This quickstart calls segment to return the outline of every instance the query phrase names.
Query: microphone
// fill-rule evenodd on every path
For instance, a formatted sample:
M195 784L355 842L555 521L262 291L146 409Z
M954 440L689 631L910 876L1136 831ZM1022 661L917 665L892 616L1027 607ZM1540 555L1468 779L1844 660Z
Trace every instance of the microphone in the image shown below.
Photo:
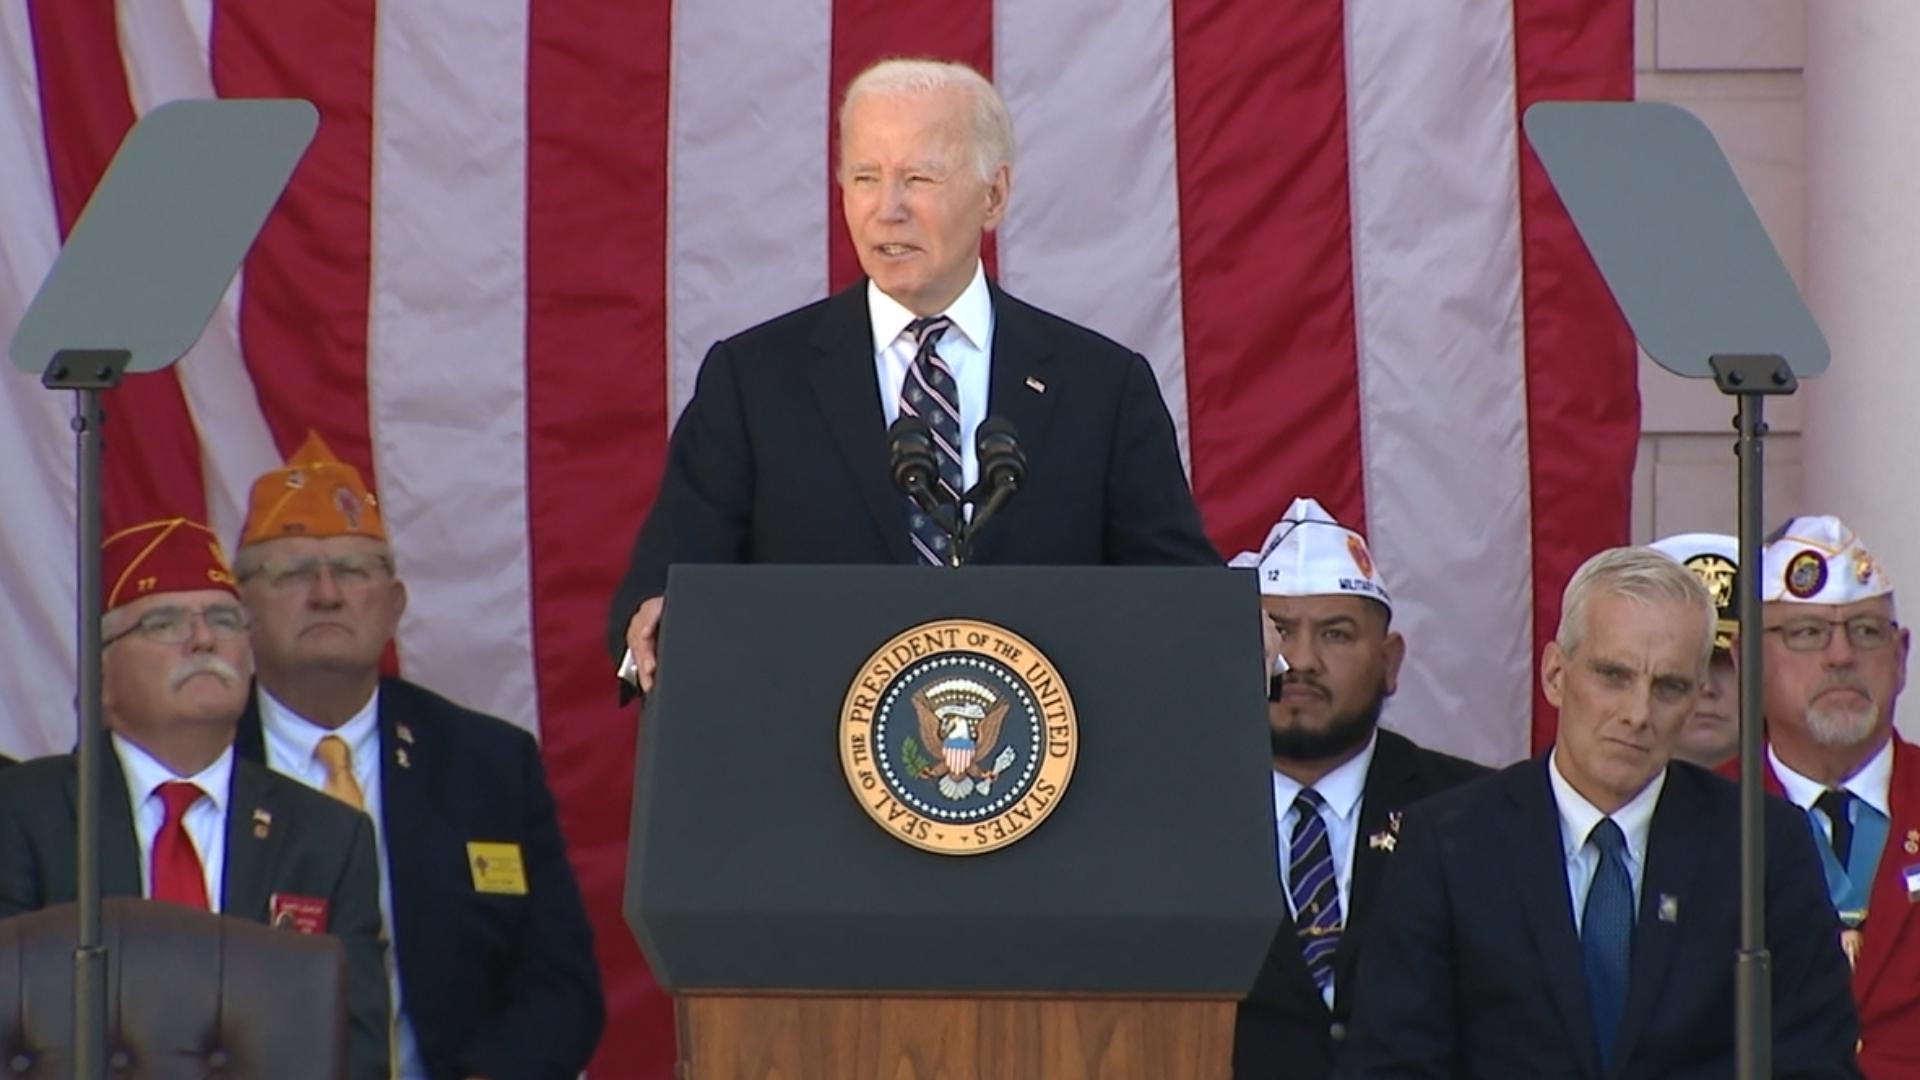
M903 414L888 429L890 477L896 489L907 495L920 509L934 519L951 538L954 534L958 511L950 510L937 491L938 469L931 430L922 418Z
M968 530L969 547L972 538L992 516L1025 482L1027 464L1014 424L1002 417L990 417L981 423L976 432L976 455L980 480L968 497L976 504Z

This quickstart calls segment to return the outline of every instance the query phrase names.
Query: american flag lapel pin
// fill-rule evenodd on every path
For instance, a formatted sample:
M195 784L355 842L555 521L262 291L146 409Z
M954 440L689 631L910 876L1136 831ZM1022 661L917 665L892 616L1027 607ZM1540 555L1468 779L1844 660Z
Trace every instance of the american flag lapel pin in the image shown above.
M1038 394L1044 394L1046 391L1046 384L1035 376L1030 375L1025 378L1025 385L1031 390Z
M1658 898L1657 915L1659 921L1670 924L1677 924L1678 912L1678 897L1672 894L1661 893Z
M397 738L401 741L410 745L414 743L414 737L410 727L405 723L396 724L395 730Z
M272 818L270 813L264 809L257 808L252 813L253 835L258 839L264 839L268 837L270 830Z

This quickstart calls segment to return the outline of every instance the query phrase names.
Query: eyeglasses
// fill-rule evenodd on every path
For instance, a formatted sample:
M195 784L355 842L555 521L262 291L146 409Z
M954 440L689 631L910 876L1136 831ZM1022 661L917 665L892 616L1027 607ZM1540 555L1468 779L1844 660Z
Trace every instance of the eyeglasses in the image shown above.
M103 648L135 633L150 641L162 644L182 644L192 637L194 621L196 617L206 625L210 634L219 639L232 639L247 635L251 621L241 607L221 604L197 610L179 607L156 608L146 613L131 626L103 640Z
M1849 644L1858 651L1872 651L1884 647L1892 641L1899 623L1878 616L1862 615L1847 619L1794 618L1776 626L1764 627L1765 632L1778 633L1789 651L1812 652L1825 650L1832 641L1834 626L1844 626Z
M352 555L327 558L311 557L279 562L267 562L244 576L242 581L263 575L268 586L276 590L299 591L310 589L319 581L323 565L337 587L346 590L368 587L392 573L392 565L386 557L377 555Z

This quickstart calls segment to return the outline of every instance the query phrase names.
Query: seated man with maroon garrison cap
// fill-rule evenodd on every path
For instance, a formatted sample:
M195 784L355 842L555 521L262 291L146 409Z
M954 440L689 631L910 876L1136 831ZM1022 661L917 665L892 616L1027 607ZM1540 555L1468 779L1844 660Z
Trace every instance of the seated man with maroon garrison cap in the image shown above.
M248 637L250 625L216 537L197 523L174 517L115 532L106 539L103 552L102 699L110 752L104 755L100 836L102 892L107 896L144 897L343 939L348 957L350 1075L356 1080L388 1076L388 1008L373 832L365 816L234 755L233 742L253 666ZM76 893L76 758L60 754L0 770L0 918L74 900Z

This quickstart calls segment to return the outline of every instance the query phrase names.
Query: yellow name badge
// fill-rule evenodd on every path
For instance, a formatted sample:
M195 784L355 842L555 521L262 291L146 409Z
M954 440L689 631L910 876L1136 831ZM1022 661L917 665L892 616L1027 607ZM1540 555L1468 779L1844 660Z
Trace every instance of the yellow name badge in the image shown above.
M517 843L469 842L466 846L474 888L479 893L514 895L526 895L528 890L521 848Z

